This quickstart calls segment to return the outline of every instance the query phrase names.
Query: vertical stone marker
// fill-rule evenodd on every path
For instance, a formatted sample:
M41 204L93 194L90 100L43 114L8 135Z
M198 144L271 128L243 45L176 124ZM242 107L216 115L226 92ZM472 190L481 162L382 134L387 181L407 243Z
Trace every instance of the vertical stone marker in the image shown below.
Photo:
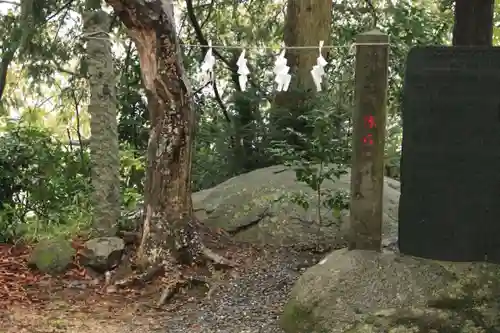
M389 37L376 29L359 35L356 40L357 47L356 54L355 79L355 106L353 114L353 131L351 179L350 224L350 232L349 249L373 250L380 251L381 247L383 213L384 159L385 128L386 122L386 106L388 78L388 59Z

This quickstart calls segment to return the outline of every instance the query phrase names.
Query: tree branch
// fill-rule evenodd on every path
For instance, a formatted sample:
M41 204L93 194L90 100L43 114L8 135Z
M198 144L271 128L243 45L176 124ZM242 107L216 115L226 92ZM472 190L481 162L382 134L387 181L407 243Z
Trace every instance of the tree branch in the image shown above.
M202 29L208 21L210 18L214 8L215 8L215 0L212 0L209 6L208 12L207 15L204 20L200 25L201 30Z
M218 90L215 80L213 80L212 83L214 91L215 98L217 102L221 108L225 118L228 123L231 123L231 120L228 113L227 109L224 104Z
M84 78L84 76L80 74L74 72L70 70L64 68L60 65L53 59L51 60L52 64L57 71L68 74L77 78Z
M196 37L198 41L201 45L208 45L208 42L204 35L201 27L199 24L194 11L193 0L186 0L187 15L193 27ZM226 65L229 70L233 73L237 73L237 69L229 60L222 56L218 50L214 49L212 51L214 55ZM251 77L248 77L248 82L256 89L267 99L271 101L269 97L267 97L265 93L259 89L259 87ZM207 47L202 47L203 52L206 52Z
M203 45L207 45L208 43L204 36L195 14L193 5L192 0L186 0L187 10L187 15L192 24L199 43ZM225 118L228 123L232 122L229 115L220 95L216 82L213 79L212 84L213 88L216 102L221 108ZM223 57L217 50L213 50L213 53L227 65L230 69L232 71L236 70L230 63L228 60ZM206 46L201 49L205 52Z
M74 0L70 0L67 2L61 7L52 14L51 15L47 17L45 21L47 22L49 21L61 13L66 9L70 9L69 8L72 4Z

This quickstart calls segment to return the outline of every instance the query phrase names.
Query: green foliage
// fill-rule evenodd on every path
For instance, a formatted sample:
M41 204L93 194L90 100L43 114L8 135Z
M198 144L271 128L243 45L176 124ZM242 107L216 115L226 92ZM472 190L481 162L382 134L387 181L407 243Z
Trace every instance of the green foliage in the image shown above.
M289 128L288 132L298 139L297 145L292 145L286 140L272 142L271 152L288 167L295 171L297 181L307 184L316 194L317 212L316 216L318 224L322 222L321 207L325 207L333 211L336 216L342 210L347 208L347 194L328 190L321 187L325 181L336 182L342 174L347 172L347 165L350 159L349 150L349 137L340 125L348 119L346 109L337 107L340 104L332 103L332 97L322 95L313 101L306 102L302 107L300 119L305 125L306 131L309 135L295 131ZM309 201L300 194L295 193L291 195L291 200L305 209L309 209Z
M385 153L385 159L384 163L386 176L396 179L399 179L400 161L401 152L402 136L402 129L399 116L395 115L389 118L388 124L386 132Z
M196 113L201 113L197 126L195 150L193 162L193 191L201 190L212 187L234 176L260 168L271 166L271 157L267 150L268 144L267 136L268 128L264 123L259 106L259 99L256 95L256 89L250 89L246 92L235 92L232 99L228 105L228 110L231 114L229 123L220 113L212 99L202 96L198 97Z
M242 94L235 83L230 67L222 62L216 67L218 84L217 89L224 105L224 109L210 94L197 94L195 98L199 115L193 171L194 190L205 189L236 175L278 162L269 155L270 141L284 139L300 132L309 137L314 137L309 133L298 130L303 119L286 119L286 110L277 117L279 122L286 122L287 133L275 133L272 115L276 110L269 107L268 101L274 99L272 68L275 54L270 50L262 51L252 50L248 57L252 80L258 83L257 87L251 86L249 92ZM378 22L377 27L390 35L391 43L388 101L388 131L386 154L387 175L398 178L401 140L401 128L399 112L406 56L410 48L416 45L448 44L454 16L449 6L444 6L440 1L426 0L417 2L405 0L394 3L374 2ZM235 5L227 0L214 3L211 13L198 8L196 13L199 18L203 17L205 37L210 37L215 44L257 45L274 46L278 49L282 38L284 18L282 9L285 3L256 1L246 4ZM331 44L341 46L330 50L328 59L331 65L326 68L329 85L328 91L339 98L330 100L339 109L349 110L353 103L354 58L348 47L358 34L372 29L373 14L364 2L341 0L334 3L332 26ZM194 74L203 55L198 49L188 49L185 58L195 88L201 86ZM198 43L191 26L187 26L184 34L186 43L194 44ZM222 50L220 52L230 64L234 57L234 50ZM345 122L337 124L348 132L351 123ZM336 137L336 133L324 134L325 139ZM336 127L332 126L329 130L335 131ZM229 123L224 114L229 115Z
M132 43L130 40L127 45L125 57L122 62L117 59L115 66L120 75L117 87L118 111L120 115L119 124L119 136L120 142L128 144L130 148L142 153L147 149L149 119L144 96L141 95L142 83L140 79L140 69L137 51L132 47Z
M90 226L91 218L91 209L89 201L90 190L89 157L87 152L79 149L73 150L61 142L55 139L52 132L46 128L30 125L22 121L7 123L0 138L0 242L11 242L23 238L30 240L44 238L48 234L52 235L69 236L79 232L86 232ZM134 209L142 199L142 182L144 175L144 156L124 143L121 148L121 184L124 209Z
M129 144L125 143L121 145L120 153L121 169L120 173L121 177L122 200L124 208L132 209L136 207L142 198L143 186L143 181L145 174L145 156L141 152L131 148Z
M322 207L344 208L347 201L345 193L327 193L322 186L326 181L336 181L349 162L350 112L353 102L354 59L349 47L356 35L373 28L373 13L365 1L338 0L333 5L330 45L340 46L329 50L326 76L329 80L327 93L314 96L314 103L303 106L299 117L285 119L288 130L278 133L273 118L276 111L272 106L275 96L272 67L283 36L285 1L239 1L222 0L195 4L194 12L205 38L216 44L276 47L276 50L255 50L247 53L248 65L251 71L249 86L246 92L240 91L235 73L235 62L240 50L217 49L224 60L218 59L215 71L217 86L200 89L204 84L197 76L204 49L185 47L183 54L187 74L196 92L193 97L197 119L193 165L192 186L194 191L209 188L239 174L282 162L295 170L298 179L316 192ZM83 79L85 72L84 51L79 18L84 5L84 1L47 0L43 1L21 0L22 6L13 6L0 14L0 53L2 62L8 62L7 85L0 103L0 115L7 117L19 112L26 121L22 125L8 124L0 134L0 238L11 239L25 235L37 237L43 232L72 233L90 220L87 198L89 192L88 156L86 151L70 149L53 138L89 136L89 118L85 108L88 88ZM406 56L410 48L416 45L449 44L453 15L450 0L403 0L394 2L373 1L378 28L390 36L391 44L389 76L386 164L387 176L398 177L401 140L401 120L399 114ZM148 141L148 113L140 76L140 65L136 49L119 21L115 20L109 33L121 48L115 55L121 151L121 183L124 207L131 210L142 199L145 158ZM184 1L178 4L181 27L178 32L183 43L198 45L202 42L187 18ZM303 206L310 203L297 193L294 199ZM495 27L495 43L499 34Z
M76 224L85 223L89 218L87 202L89 190L88 156L75 151L71 151L60 142L53 139L53 133L46 129L27 125L22 123L9 122L4 129L4 133L0 138L0 241L11 241L18 237L29 236L38 237L40 232L62 225L66 226L66 230L72 230Z

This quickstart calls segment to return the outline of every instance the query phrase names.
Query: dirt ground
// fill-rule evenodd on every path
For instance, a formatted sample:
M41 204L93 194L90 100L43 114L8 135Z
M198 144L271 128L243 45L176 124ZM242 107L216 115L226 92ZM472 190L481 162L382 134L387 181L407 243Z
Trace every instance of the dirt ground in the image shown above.
M313 264L320 259L317 255L272 249L256 249L252 247L233 247L224 253L231 252L231 259L239 263L237 268L223 271L207 297L208 286L202 284L181 289L162 307L155 306L163 288L173 282L171 277L166 276L145 286L126 289L111 290L104 286L104 279L93 277L75 263L64 275L55 277L44 275L30 269L26 263L31 248L0 245L0 333L53 333L57 332L84 333L96 331L102 333L205 332L255 332L268 333L281 332L278 323L278 318L291 286L304 268Z

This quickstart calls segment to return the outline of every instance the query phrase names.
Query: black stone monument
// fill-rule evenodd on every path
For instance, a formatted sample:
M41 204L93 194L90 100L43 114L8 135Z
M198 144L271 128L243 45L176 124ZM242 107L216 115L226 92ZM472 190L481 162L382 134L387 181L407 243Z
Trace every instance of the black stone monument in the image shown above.
M407 61L402 108L403 134L401 169L401 194L399 208L399 248L401 253L438 260L459 261L486 261L500 263L500 48L476 47L417 47L410 51Z

